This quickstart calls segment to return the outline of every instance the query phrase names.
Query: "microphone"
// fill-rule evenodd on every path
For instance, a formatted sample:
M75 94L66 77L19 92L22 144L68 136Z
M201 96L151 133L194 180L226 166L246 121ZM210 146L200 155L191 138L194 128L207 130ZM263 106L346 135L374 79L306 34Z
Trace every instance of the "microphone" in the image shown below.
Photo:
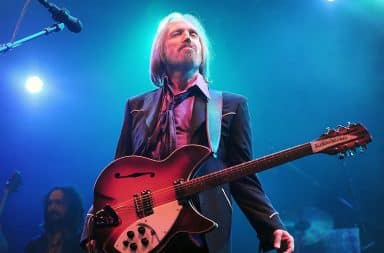
M80 20L70 15L68 14L70 14L68 10L64 8L61 9L54 4L50 3L46 0L38 0L44 7L48 9L48 10L52 15L52 17L55 21L60 22L65 24L65 25L71 32L78 33L80 32L82 28L82 24Z

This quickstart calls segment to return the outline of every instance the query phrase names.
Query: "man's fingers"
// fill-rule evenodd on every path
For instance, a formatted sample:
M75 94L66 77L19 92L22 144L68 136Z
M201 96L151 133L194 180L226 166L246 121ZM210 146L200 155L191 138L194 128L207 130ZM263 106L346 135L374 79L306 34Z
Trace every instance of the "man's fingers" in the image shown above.
M273 245L275 246L273 247L277 249L277 252L282 253L292 253L294 249L294 239L287 231L279 229L278 229L273 232L274 240Z
M294 240L292 236L287 233L283 233L282 238L282 240L281 244L284 244L282 248L280 249L284 250L283 253L292 253L294 250Z
M292 236L289 236L288 245L289 249L290 249L292 250L287 253L290 253L294 251L294 240Z
M278 230L274 231L274 247L278 249L279 249L281 245L282 232L281 230Z

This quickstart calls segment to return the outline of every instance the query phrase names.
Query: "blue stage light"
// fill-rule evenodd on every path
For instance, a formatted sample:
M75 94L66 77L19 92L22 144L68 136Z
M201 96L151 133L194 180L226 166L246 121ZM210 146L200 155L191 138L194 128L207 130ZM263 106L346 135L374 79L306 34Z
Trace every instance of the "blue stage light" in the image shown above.
M43 81L37 76L31 76L33 77L29 77L26 82L26 86L25 86L27 90L31 93L40 93L42 89L43 85Z

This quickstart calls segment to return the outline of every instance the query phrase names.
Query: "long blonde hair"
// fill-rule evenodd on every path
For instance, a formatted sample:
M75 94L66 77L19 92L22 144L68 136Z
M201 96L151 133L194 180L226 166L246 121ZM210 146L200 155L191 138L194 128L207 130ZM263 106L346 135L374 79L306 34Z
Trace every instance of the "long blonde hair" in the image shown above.
M152 82L159 87L163 85L164 78L166 75L166 64L164 61L164 42L167 29L169 25L173 22L182 20L187 21L193 25L196 29L199 36L202 49L202 61L199 67L199 72L204 78L208 83L209 70L210 46L208 38L206 34L205 30L200 22L197 18L190 14L182 14L177 12L173 12L165 17L160 23L153 41L152 46L150 61L150 77Z

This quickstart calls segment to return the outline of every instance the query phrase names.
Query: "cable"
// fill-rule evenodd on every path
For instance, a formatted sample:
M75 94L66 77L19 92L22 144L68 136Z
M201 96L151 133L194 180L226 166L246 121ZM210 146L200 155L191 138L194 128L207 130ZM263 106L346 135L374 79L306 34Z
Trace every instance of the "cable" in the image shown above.
M21 22L25 14L27 8L31 0L26 0L23 7L21 11L18 19L14 30L13 33L11 40L11 42L13 42L19 29Z

